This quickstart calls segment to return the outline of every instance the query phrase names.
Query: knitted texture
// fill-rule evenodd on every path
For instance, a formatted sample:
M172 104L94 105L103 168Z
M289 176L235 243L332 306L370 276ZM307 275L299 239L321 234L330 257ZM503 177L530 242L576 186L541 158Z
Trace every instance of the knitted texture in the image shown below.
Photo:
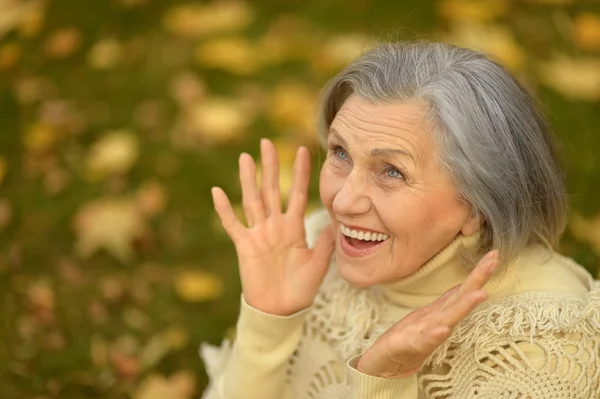
M254 356L276 357L280 353L280 374L271 370L257 384L273 384L273 378L285 379L283 391L260 399L330 399L359 397L381 399L391 397L405 399L430 398L531 398L565 399L570 398L600 398L600 282L593 280L576 262L552 252L552 260L546 268L577 277L548 283L553 289L527 291L528 282L519 280L519 270L523 270L534 257L526 258L515 266L514 278L524 290L515 294L505 288L511 281L497 283L498 292L509 292L509 296L496 296L482 304L455 328L451 337L432 354L414 379L385 380L362 375L359 387L351 374L361 374L351 367L348 361L364 352L382 333L415 308L422 306L422 295L407 296L406 292L430 289L449 268L455 268L460 276L455 256L460 245L470 245L468 240L458 240L446 248L415 277L395 286L362 288L354 287L338 276L334 261L311 308L304 314L298 330L299 341L287 343L293 347L261 348ZM229 369L239 362L230 342L225 341L220 349L204 344L200 353L206 364L211 384L204 394L204 399L239 399L254 398L251 387L239 390L236 397L228 396L223 388L247 379L239 374L251 369L253 381L264 376L255 364L237 365L235 373ZM323 212L307 219L307 242L313 245L319 230L329 221ZM244 335L237 338L253 341L252 332L240 325ZM438 285L441 291L455 283L446 277L447 283ZM251 309L242 303L242 310L247 316Z

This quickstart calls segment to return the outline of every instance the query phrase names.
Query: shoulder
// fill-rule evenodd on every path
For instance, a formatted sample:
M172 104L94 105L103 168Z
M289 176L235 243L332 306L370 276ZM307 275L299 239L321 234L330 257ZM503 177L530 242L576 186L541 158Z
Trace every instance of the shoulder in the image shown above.
M450 338L433 353L428 360L420 381L425 391L443 386L461 393L476 391L483 396L505 396L515 397L534 392L541 393L554 392L553 398L587 397L600 389L600 356L595 355L600 352L600 281L592 281L588 291L584 294L567 291L529 291L483 303L467 318L458 325ZM463 378L465 374L482 376L472 380Z
M587 298L594 285L594 279L584 268L571 259L553 250L541 245L534 245L527 248L507 266L504 272L488 283L486 287L490 301L492 301L519 295L534 297L539 293L553 293L557 295L570 296L583 300Z

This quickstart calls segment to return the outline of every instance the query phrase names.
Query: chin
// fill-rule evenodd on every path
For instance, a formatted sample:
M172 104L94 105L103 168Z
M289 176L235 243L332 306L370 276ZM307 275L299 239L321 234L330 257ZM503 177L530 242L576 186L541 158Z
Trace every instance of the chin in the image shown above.
M355 286L362 288L367 288L378 283L372 281L369 277L363 275L357 270L357 266L349 264L343 261L336 261L337 268L341 278Z

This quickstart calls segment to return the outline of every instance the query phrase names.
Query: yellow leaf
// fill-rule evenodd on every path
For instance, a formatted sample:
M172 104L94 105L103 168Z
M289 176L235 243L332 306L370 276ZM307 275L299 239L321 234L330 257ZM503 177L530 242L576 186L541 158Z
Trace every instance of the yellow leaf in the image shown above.
M188 371L181 371L167 378L157 374L153 374L147 377L137 388L133 395L133 399L191 399L196 390L195 385L196 383L194 375Z
M520 70L524 66L526 59L524 51L520 45L515 41L512 33L507 27L496 25L485 25L461 23L453 26L451 35L445 39L456 45L488 53L495 57L504 65L512 70Z
M374 47L374 42L366 35L359 33L347 33L333 36L326 40L319 52L319 56L312 59L314 65L319 70L329 73L345 66L353 61L366 51Z
M4 70L9 69L17 64L22 55L22 50L21 45L15 42L11 42L0 46L0 70Z
M311 143L316 142L317 136L315 123L318 92L317 90L299 82L287 82L276 86L270 96L267 107L268 116L275 125L280 129L287 130L300 135Z
M489 22L494 19L505 14L507 10L507 6L506 1L502 0L444 0L438 3L438 10L443 18L453 21L480 22Z
M188 116L190 127L198 136L214 141L223 143L239 138L246 130L252 121L251 116L244 105L237 100L224 98L209 98L190 108Z
M50 281L45 279L40 279L33 282L28 286L27 290L27 294L29 301L30 305L36 308L54 309L55 304L55 300L54 291Z
M60 136L58 130L47 124L39 123L34 125L27 131L25 133L23 140L24 147L29 151L35 153L42 153L51 150L59 140Z
M73 220L73 226L77 236L75 251L80 258L88 258L99 250L104 249L112 255L123 262L129 262L133 256L133 249L132 245L135 239L144 235L146 231L145 221L136 201L126 198L122 199L104 198L86 204L79 209Z
M167 11L163 20L163 26L170 33L177 36L189 39L194 39L209 34L236 31L244 28L252 22L253 18L253 14L247 3L242 1L220 1L207 5L203 5L195 3L182 4L174 7Z
M179 350L186 346L189 340L189 334L186 330L181 327L171 327L163 332L162 336L164 340L172 350Z
M91 147L87 160L87 171L92 179L102 178L112 174L126 173L132 167L139 157L138 141L134 134L125 130L117 130L106 134Z
M596 51L600 51L600 15L592 13L581 13L575 18L574 23L575 43L582 48L586 50Z
M92 46L88 54L87 60L88 64L92 69L103 70L113 69L121 63L124 53L123 45L118 41L114 39L103 39Z
M38 35L42 29L45 17L45 13L44 4L42 1L31 1L28 3L33 5L28 11L23 14L22 18L19 22L18 30L21 36L25 38L32 38Z
M563 95L569 98L577 100L592 101L600 99L600 59L594 58L580 58L578 59L559 54L550 60L544 61L539 63L540 78L541 82Z
M237 75L248 75L256 72L259 67L259 55L257 51L247 38L239 36L234 37L220 38L209 41L198 46L196 53L196 57L199 63L205 67L222 69Z
M158 181L145 181L137 193L137 201L141 210L145 215L154 216L163 211L166 205L166 192L163 186Z
M50 57L59 59L66 58L70 56L77 51L81 43L81 35L79 30L71 27L72 28L62 28L55 31L48 39L45 44L44 49L45 53Z
M199 270L185 270L179 272L176 276L174 282L174 286L177 293L182 299L188 302L200 302L214 300L221 296L223 291L223 284L219 277L211 273L203 272Z

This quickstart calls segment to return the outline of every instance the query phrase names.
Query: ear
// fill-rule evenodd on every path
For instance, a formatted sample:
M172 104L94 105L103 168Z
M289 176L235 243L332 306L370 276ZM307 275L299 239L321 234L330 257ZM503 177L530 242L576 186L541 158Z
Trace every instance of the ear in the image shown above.
M481 218L479 212L472 210L466 219L461 229L461 233L465 236L469 236L474 234L480 230L481 224Z

